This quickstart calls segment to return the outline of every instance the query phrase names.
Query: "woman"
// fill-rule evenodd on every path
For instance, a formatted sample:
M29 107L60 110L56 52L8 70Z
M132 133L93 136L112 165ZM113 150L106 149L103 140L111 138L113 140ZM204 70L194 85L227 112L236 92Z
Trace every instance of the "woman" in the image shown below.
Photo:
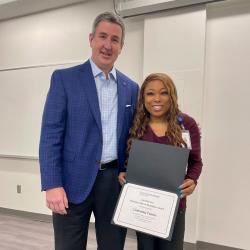
M200 173L201 173L202 163L200 151L200 136L199 129L194 119L179 110L177 100L177 93L176 88L172 80L168 75L161 73L155 73L149 75L145 80L142 85L139 97L137 109L134 120L133 126L130 131L130 136L128 142L127 152L129 153L131 146L132 139L135 138L147 141L173 145L179 147L188 147L191 149L188 162L187 172L183 184L179 187L181 194L181 199L172 237L172 241L169 241L145 234L137 232L138 250L165 250L169 249L174 250L182 250L183 248L185 225L186 196L191 195L195 189ZM125 183L126 172L121 172L119 175L119 181L121 185Z

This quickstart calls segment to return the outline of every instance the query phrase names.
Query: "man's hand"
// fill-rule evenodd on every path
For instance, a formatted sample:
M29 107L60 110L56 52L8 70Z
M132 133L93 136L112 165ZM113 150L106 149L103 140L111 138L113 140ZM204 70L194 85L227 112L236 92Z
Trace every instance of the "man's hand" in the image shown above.
M68 208L68 201L64 188L60 187L56 188L48 189L46 192L46 199L47 207L53 211L55 213L62 214L67 214L66 208Z
M179 187L180 191L181 189L181 198L185 198L184 197L189 195L192 194L196 186L195 182L193 181L195 180L189 179L185 179L182 185L180 186Z
M125 184L126 182L126 178L125 180L126 176L126 172L120 172L118 178L118 180L121 186Z

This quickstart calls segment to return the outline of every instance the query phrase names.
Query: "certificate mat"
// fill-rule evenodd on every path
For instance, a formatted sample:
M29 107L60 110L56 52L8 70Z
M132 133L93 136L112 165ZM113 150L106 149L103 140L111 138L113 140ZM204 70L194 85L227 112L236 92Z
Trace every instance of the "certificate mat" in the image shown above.
M171 235L171 229L172 223L175 218L175 213L178 203L178 196L174 193L156 189L134 184L128 183L123 186L116 209L114 214L113 219L114 224L133 229L142 232L166 239Z

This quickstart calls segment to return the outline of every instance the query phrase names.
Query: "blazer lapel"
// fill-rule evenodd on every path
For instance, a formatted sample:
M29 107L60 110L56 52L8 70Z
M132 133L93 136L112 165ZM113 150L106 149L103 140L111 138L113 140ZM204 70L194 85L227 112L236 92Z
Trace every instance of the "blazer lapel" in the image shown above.
M126 103L126 99L127 93L126 94L127 89L126 84L127 86L126 82L123 81L119 75L118 71L117 74L117 84L118 102L118 107L117 124L117 140L118 142L122 131L122 127L124 118L124 115Z
M95 82L91 68L89 61L87 61L83 66L80 71L80 76L83 88L84 88L88 101L89 105L97 124L99 129L102 135L101 116L100 111L98 98L96 86Z

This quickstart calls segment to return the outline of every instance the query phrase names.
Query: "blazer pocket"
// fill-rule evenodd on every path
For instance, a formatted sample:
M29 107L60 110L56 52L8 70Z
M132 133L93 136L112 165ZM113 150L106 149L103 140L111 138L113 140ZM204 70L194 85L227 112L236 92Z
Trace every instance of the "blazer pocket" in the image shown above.
M131 106L126 106L125 111L125 123L127 128L129 129L131 127L133 119L133 107Z
M128 103L125 107L125 113L131 115L133 115L133 106L129 104Z
M63 160L65 161L72 162L75 158L75 152L70 151L68 150L64 150L63 153Z

